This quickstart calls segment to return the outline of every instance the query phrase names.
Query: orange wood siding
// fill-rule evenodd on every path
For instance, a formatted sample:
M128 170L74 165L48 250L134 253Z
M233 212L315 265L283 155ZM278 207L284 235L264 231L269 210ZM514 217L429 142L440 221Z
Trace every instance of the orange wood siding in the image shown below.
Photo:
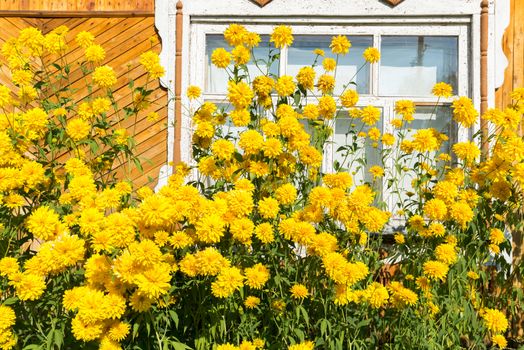
M505 72L503 85L496 90L496 106L502 108L506 106L511 102L509 95L513 89L520 87L524 87L524 0L510 0L510 23L505 32L502 43L504 52L509 62Z
M147 75L139 63L139 55L148 50L159 52L161 47L155 30L153 17L116 17L98 18L78 17L46 18L0 17L0 46L8 39L18 35L19 31L27 26L34 26L40 28L44 34L61 25L69 26L70 31L67 37L69 42L70 49L67 56L67 61L71 63L83 57L83 49L76 47L74 43L74 38L78 32L85 30L94 34L96 43L102 45L106 51L106 58L103 63L112 66L117 75L118 81L112 90L120 110L132 103L131 90L126 86L132 78L135 82L135 86L146 83ZM129 175L138 187L147 184L154 186L157 182L160 167L166 163L167 157L167 91L160 87L158 80L148 81L148 88L155 89L150 98L152 102L150 106L139 114L138 119L133 117L120 121L120 127L125 127L130 135L135 135L137 146L136 154L140 157L144 170L142 174L133 167L120 166L118 172L122 175ZM78 89L73 97L77 103L86 99L89 95L80 70L76 68L71 71L70 87ZM148 121L145 116L151 111L155 111L160 115L160 119L154 122ZM0 75L0 83L9 86L14 87L5 74L5 68ZM97 96L98 90L94 89L91 96ZM74 63L72 67L78 67Z
M0 0L0 11L22 11L26 12L33 11L71 11L75 12L88 11L127 11L150 12L154 12L154 0Z

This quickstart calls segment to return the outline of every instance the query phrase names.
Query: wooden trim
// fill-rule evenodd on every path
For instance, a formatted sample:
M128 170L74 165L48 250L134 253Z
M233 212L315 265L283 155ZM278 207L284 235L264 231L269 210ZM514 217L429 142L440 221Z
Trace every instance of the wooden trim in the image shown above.
M181 151L180 146L181 134L182 112L182 103L181 99L182 93L182 60L183 22L183 3L179 0L176 5L176 19L175 54L175 102L175 135L174 140L175 144L174 146L173 165L178 164L181 160Z
M481 98L480 112L481 116L487 111L488 107L488 43L489 29L488 25L489 9L489 0L482 0L481 4L480 27L480 49L481 53L480 62L480 100ZM481 118L480 122L481 134L481 147L484 158L488 155L489 149L488 139L489 133L487 120Z
M154 17L155 13L154 11L12 11L0 10L0 17L22 17L45 18L57 18L80 17L98 18L103 17Z

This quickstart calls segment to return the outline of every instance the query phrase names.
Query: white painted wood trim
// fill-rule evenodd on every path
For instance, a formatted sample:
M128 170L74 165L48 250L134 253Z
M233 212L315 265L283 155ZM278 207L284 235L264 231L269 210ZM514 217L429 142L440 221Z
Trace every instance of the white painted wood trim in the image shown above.
M212 2L208 0L184 1L182 91L191 83L203 86L202 72L198 72L199 61L195 61L197 46L204 47L200 44L196 44L194 40L202 42L202 34L194 36L195 27L208 26L209 32L221 33L226 24L234 22L250 25L257 24L257 32L271 33L272 25L283 23L293 25L296 34L325 33L327 28L331 31L338 30L342 33L354 34L363 33L380 34L380 28L390 34L406 34L406 28L417 28L418 34L425 35L419 28L440 26L439 35L454 35L444 27L455 28L463 26L459 34L462 39L466 33L467 50L469 54L465 66L459 63L459 69L466 70L471 80L459 87L460 95L471 95L477 109L480 105L480 82L479 78L480 50L480 0L406 0L397 6L392 8L376 0L300 0L276 0L262 8L246 0L224 0ZM162 86L171 87L175 79L174 72L176 13L176 0L156 0L155 20L162 42L161 62L166 68L166 76L161 80ZM191 162L191 121L188 115L182 118L181 160ZM172 162L174 151L174 111L172 101L168 107L168 163ZM505 2L510 0L498 0L495 14L503 17L497 17L496 35L502 36L501 28L507 19L504 15ZM162 167L158 186L165 182L172 171L171 167ZM497 73L492 81L500 81L501 64L497 64ZM466 139L471 135L465 130L461 130L458 137ZM363 96L362 103L372 103L373 98ZM189 102L184 95L181 101L185 109ZM173 100L173 90L169 89L169 101ZM400 29L398 24L406 24Z

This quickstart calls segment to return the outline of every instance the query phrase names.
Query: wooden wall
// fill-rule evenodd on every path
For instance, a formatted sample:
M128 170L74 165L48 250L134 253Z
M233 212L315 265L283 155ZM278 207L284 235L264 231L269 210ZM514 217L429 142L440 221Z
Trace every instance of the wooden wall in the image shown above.
M7 11L67 11L71 12L88 11L109 11L113 12L124 11L135 11L154 12L154 0L0 0L0 10Z
M502 43L504 51L509 62L508 66L505 71L504 82L502 86L497 89L496 94L496 106L502 108L506 106L511 102L509 95L513 89L520 87L524 87L524 0L510 0L510 8L511 12L509 25L505 32Z
M112 66L118 77L118 82L114 88L114 95L120 108L130 105L132 101L130 90L126 87L130 79L134 79L137 84L144 83L148 77L138 63L140 54L151 49L159 53L161 45L154 26L154 16L143 16L127 17L123 16L90 18L86 16L65 17L55 18L0 16L0 47L6 39L18 35L19 30L29 26L34 26L40 28L44 34L61 25L69 26L70 32L67 37L70 42L70 49L67 59L72 62L83 55L83 50L74 46L74 38L78 32L85 30L92 32L96 37L95 42L103 46L106 51L106 60L102 63ZM131 171L130 177L139 186L149 183L153 187L156 183L160 167L166 163L167 157L167 93L165 89L161 88L157 80L149 83L148 87L155 89L151 97L152 103L148 109L140 113L138 120L131 118L122 122L123 126L127 128L129 134L134 134L137 144L137 154L141 158L144 169L142 174L136 169ZM89 94L82 81L79 79L71 84L73 88L79 88L74 97L77 102L85 99ZM145 119L147 113L154 110L162 117L154 123ZM8 78L0 72L0 83L10 85ZM76 72L78 76L82 76L80 72ZM2 0L3 3L13 2ZM97 91L92 91L95 96ZM154 180L149 182L149 178Z

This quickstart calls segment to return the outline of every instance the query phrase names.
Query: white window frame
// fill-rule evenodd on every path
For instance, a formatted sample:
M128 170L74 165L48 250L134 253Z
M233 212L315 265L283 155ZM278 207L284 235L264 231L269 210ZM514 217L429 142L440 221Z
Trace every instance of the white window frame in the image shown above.
M295 36L302 35L324 35L371 36L373 40L373 46L380 50L382 36L451 36L457 38L458 46L457 50L458 58L458 81L456 94L451 98L439 100L440 104L448 104L458 96L471 96L471 70L468 63L471 59L470 44L470 27L468 23L459 21L445 25L438 23L431 23L423 25L417 24L394 25L381 23L377 24L317 25L315 26L289 23ZM206 61L206 35L222 34L229 24L223 23L195 23L191 26L189 56L189 84L203 87L203 100L214 102L224 101L226 93L209 93L205 91L206 83L206 69L208 65ZM382 133L396 133L390 122L395 116L394 111L395 101L402 99L409 99L417 103L436 103L438 99L432 96L379 96L378 85L380 70L380 64L373 64L370 68L370 89L368 94L360 94L358 106L373 105L383 110ZM253 31L261 35L269 35L276 24L269 24L263 23L254 25L244 24L248 30ZM323 172L333 172L334 147L328 147L324 153L324 161ZM464 141L470 138L475 129L458 127L455 141ZM280 75L287 75L287 47L281 51ZM383 197L390 209L394 206L394 198L386 192L386 178L382 183ZM384 167L392 167L394 160L390 157ZM186 161L191 162L191 158L185 158ZM191 133L185 136L190 139ZM328 142L334 141L332 136Z
M333 25L386 25L425 26L431 24L446 26L460 24L467 25L469 32L468 36L470 53L469 64L469 94L476 108L480 108L480 0L407 0L393 7L379 0L332 0L328 1L308 0L274 0L262 8L250 0L222 0L218 1L200 0L155 0L155 23L162 41L161 62L166 69L166 76L160 79L161 84L168 89L169 98L168 111L168 131L166 164L160 169L158 189L167 183L167 179L173 170L171 164L175 151L175 143L180 150L182 160L188 161L191 157L190 117L184 114L181 118L182 138L175 140L175 130L174 91L175 80L181 79L183 92L190 83L190 73L195 63L191 61L189 49L192 45L193 26L200 24L222 24L239 23L247 25L255 23L273 25L281 24L294 25L300 24L313 28L317 26L329 27ZM507 60L502 49L501 38L509 21L509 0L489 0L488 71L488 107L495 106L495 88L502 84ZM175 38L179 24L182 29L182 69L181 76L175 76ZM188 99L182 95L182 105L188 105ZM179 3L183 4L183 8L176 9ZM181 12L182 16L177 16L177 12ZM472 132L478 129L477 124Z

